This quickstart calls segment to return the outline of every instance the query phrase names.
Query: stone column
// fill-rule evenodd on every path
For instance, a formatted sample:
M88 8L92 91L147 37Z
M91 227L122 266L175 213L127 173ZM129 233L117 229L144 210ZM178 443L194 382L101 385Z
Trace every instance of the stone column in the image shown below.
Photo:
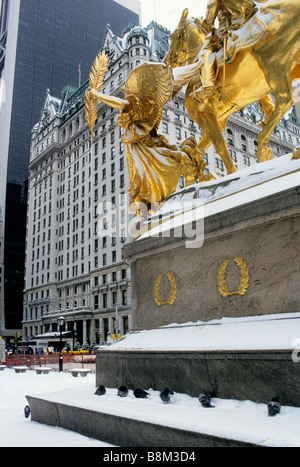
M86 342L87 340L87 321L85 320L83 320L83 340L82 344Z

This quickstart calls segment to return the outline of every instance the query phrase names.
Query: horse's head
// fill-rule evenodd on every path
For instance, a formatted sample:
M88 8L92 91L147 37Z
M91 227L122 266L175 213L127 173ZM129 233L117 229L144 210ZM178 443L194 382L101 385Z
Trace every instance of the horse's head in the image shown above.
M182 16L178 26L172 34L170 40L170 47L168 52L163 61L171 68L190 64L194 62L202 46L205 42L206 34L204 29L202 29L202 20L193 18L188 19L188 9L184 9Z

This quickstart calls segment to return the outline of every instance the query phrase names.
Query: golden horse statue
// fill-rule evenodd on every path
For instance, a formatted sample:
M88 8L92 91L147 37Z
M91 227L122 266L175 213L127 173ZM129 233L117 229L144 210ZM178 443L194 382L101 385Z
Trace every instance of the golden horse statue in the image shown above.
M246 46L236 51L234 60L229 63L224 62L224 57L219 60L216 81L217 93L213 96L202 100L197 98L195 90L201 87L201 76L199 70L201 66L201 49L207 41L207 31L203 28L201 19L187 19L188 9L184 10L180 23L171 36L170 50L163 61L172 68L174 80L173 85L173 96L182 86L187 85L186 94L186 107L192 119L197 123L204 133L198 145L199 149L205 151L212 143L223 161L228 173L236 172L236 168L230 156L223 134L228 118L231 114L257 101L265 112L267 118L258 137L257 157L259 162L270 160L273 156L272 151L267 145L271 135L276 126L294 103L292 82L300 77L300 30L299 26L300 10L300 0L268 0L263 3L256 3L256 8L259 21L265 22L267 29L265 37L254 46ZM275 105L270 98L270 93L274 95ZM198 67L193 68L198 61ZM225 99L223 94L225 90Z

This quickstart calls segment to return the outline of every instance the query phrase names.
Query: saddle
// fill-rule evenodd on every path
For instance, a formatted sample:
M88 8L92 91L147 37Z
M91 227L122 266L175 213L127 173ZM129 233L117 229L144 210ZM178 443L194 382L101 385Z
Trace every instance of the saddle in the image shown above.
M239 29L232 32L227 45L226 54L226 64L232 63L238 53L243 50L248 49L253 49L259 44L267 37L268 33L268 28L266 23L255 14L244 26ZM218 51L215 52L217 65L217 69L224 65L224 47L220 47ZM220 42L215 38L211 38L213 47L212 48L216 50L216 43L220 46Z

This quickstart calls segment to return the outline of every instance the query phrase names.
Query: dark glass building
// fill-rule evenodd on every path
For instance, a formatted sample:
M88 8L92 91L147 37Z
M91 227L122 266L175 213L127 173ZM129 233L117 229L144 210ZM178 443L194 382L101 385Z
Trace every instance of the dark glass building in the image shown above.
M50 89L52 95L59 96L67 84L76 87L87 79L94 59L101 47L104 33L108 23L118 35L129 23L139 25L139 2L135 2L136 6L133 11L112 0L0 0L0 45L0 78L6 82L7 98L1 107L0 124L0 181L2 185L2 193L0 203L4 228L4 239L1 245L2 250L0 264L3 270L3 278L1 286L0 315L0 330L3 335L10 335L9 330L21 328L22 312L25 247L27 177L30 150L31 130L34 124L39 120L46 89ZM6 69L7 64L10 68L9 73Z

